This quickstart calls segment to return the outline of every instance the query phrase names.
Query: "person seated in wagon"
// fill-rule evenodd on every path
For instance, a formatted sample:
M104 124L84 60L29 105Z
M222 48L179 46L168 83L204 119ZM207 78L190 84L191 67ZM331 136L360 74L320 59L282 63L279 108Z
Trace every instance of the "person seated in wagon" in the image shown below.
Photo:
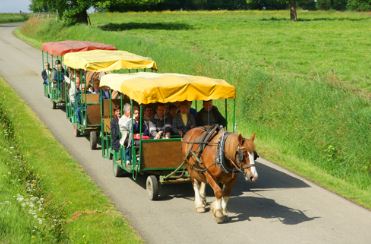
M68 92L69 99L72 104L74 104L77 91L80 90L80 71L76 71L72 69L69 69L68 75L65 75L64 79L66 83L67 83L69 87ZM75 82L73 82L74 76L75 72L76 73L76 77Z
M170 138L171 133L172 129L172 122L171 118L167 116L165 104L159 103L156 108L156 112L153 119L153 122L155 126L156 130L156 134L155 139L160 139L161 137L166 138Z
M195 127L195 125L196 125L194 116L190 113L189 108L189 103L186 101L179 103L179 111L173 120L173 130L175 134L181 136L179 137L183 137L186 132L191 129Z
M52 68L51 70L50 65L49 63L45 63L44 68L41 73L41 74L43 80L43 84L47 84L46 85L49 83L51 74L52 72Z
M146 123L142 122L142 129L140 130L140 115L139 108L138 106L134 106L133 111L133 124L132 122L133 130L133 135L135 140L139 140L140 138L140 131L143 131L142 132L142 139L149 139L150 137L149 129L147 127ZM153 127L152 122L150 122L152 127ZM137 141L135 141L136 145L137 147Z
M132 124L131 111L131 105L127 103L125 103L123 109L123 114L119 120L118 123L121 136L119 143L124 149L121 156L124 157L124 153L125 153L126 163L129 164L131 160L131 140L132 136L131 129Z
M112 142L112 149L117 152L119 151L120 147L120 130L119 126L120 112L120 108L117 106L115 106L113 110L113 115L112 119L110 123L111 134Z
M55 66L53 70L52 77L53 77L52 82L53 80L53 85L56 85L59 89L61 87L64 80L65 71L62 66L61 61L57 59L55 62Z
M224 128L226 125L226 121L224 117L221 114L216 106L213 106L213 101L211 100L206 100L208 101L203 101L203 107L197 114L196 118L196 122L197 126L216 125L214 124L222 125Z
M81 99L82 99L83 94L90 94L90 91L85 89L85 84L83 83L79 84L77 81L79 80L77 78L76 81L76 92L74 95L75 110L75 114L77 119L77 123L81 124L82 120L80 111L82 110L83 106Z
M155 138L157 133L155 124L152 121L153 115L152 111L152 107L149 105L148 105L144 107L143 118L143 131L142 129L143 136L144 136L151 138Z

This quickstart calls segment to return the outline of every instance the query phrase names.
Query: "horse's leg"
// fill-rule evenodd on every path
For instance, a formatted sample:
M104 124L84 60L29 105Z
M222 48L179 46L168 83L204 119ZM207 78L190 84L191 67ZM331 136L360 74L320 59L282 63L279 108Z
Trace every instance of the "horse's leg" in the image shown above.
M201 194L200 193L200 186L198 180L194 179L193 180L193 187L195 194L195 206L196 210L198 213L202 213L205 212L205 207L203 203Z
M205 182L201 182L200 187L200 195L204 208L207 204L206 197L205 188L206 188L206 184Z
M226 215L227 215L228 211L227 210L227 206L231 192L232 188L236 181L237 177L236 176L232 178L230 178L232 179L225 184L224 183L223 190L223 195L222 204L223 214Z
M205 174L207 181L212 188L213 189L216 200L211 204L211 212L212 212L217 223L223 223L225 219L223 214L222 207L222 203L221 205L223 193L221 188L220 187L215 181L211 175L207 172L205 172Z

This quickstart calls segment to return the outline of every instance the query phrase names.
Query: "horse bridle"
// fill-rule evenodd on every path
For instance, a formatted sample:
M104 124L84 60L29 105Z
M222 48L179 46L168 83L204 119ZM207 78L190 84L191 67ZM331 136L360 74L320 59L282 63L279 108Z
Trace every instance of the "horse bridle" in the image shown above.
M255 162L252 162L251 164L250 159L248 164L243 164L243 160L245 156L245 152L247 152L247 150L246 148L239 145L237 148L235 155L235 162L234 160L230 160L233 165L238 172L244 173L243 170L246 169L250 168L254 166L255 166Z

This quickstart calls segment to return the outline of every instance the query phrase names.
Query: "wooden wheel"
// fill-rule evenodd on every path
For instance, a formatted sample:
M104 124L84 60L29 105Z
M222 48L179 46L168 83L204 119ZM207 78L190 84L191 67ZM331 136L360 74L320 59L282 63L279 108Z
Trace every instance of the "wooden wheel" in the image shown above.
M159 183L157 177L153 175L149 175L146 180L146 189L150 200L157 200L159 196Z

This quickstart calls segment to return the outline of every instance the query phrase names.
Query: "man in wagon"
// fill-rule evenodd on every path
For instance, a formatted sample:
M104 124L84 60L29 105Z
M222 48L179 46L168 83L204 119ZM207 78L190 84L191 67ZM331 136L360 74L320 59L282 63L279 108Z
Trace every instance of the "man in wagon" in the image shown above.
M167 116L165 104L159 103L156 108L156 112L154 116L153 122L155 126L157 135L153 138L158 139L160 139L162 137L166 138L170 138L170 136L172 129L172 122L171 118Z
M120 109L117 105L113 110L113 117L110 123L111 132L112 144L112 149L117 152L119 151L120 147L120 134L119 123L120 113Z
M50 69L50 65L49 63L45 63L44 68L41 73L42 78L43 80L43 84L46 84L46 86L49 82L52 71L51 67Z
M189 110L189 102L185 101L179 104L179 111L173 121L173 130L175 134L180 136L183 137L185 133L196 125L195 120L195 119Z
M143 131L142 131L144 136L148 136L152 138L155 138L157 133L155 124L152 121L153 116L152 107L149 105L148 105L144 107L143 118Z
M216 106L213 106L213 104L212 100L206 100L208 101L203 101L203 107L197 114L196 118L196 122L197 126L213 125L215 124L222 125L224 128L226 125L226 121L224 117L221 114Z

